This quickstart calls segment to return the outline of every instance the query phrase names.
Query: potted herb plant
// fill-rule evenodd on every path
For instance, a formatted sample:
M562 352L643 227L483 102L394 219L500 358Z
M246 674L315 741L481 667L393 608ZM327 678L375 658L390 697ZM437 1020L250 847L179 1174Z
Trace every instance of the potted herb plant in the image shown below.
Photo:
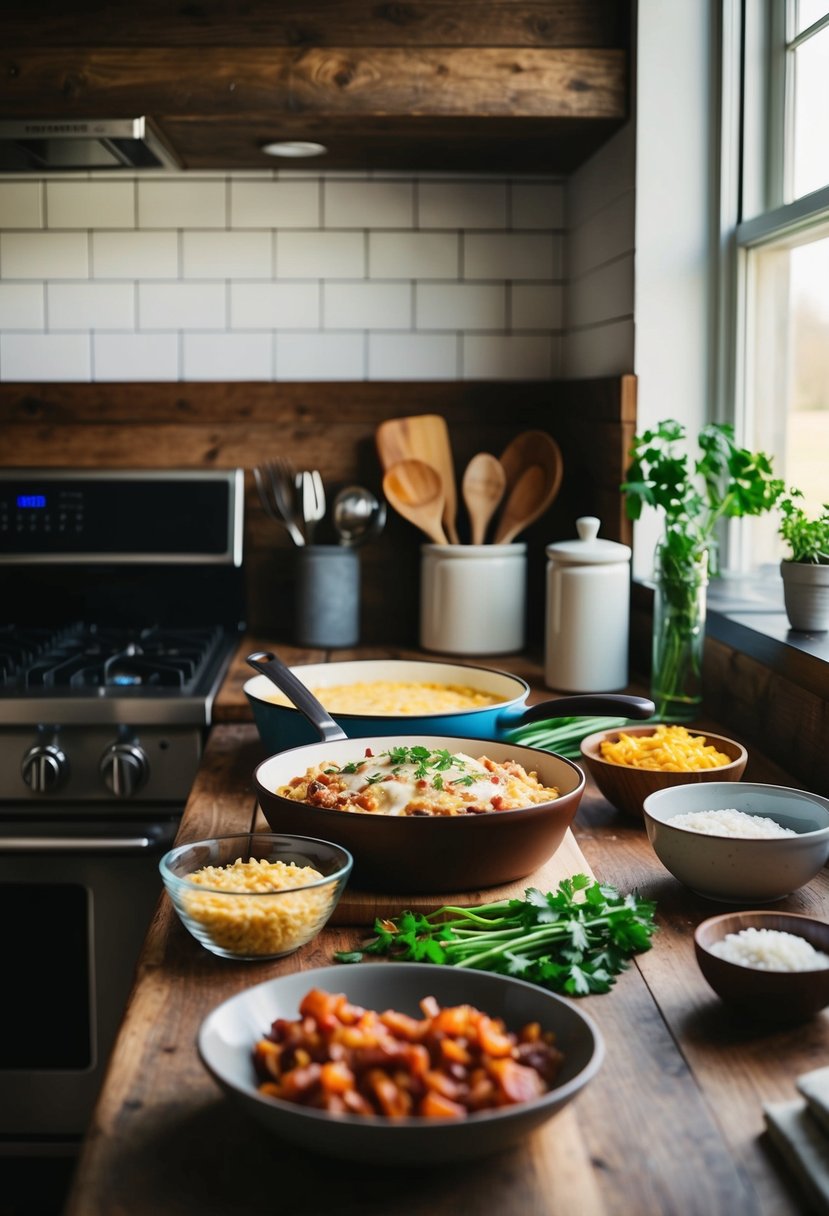
M629 518L638 519L646 505L663 513L663 533L654 557L655 586L651 678L651 693L659 719L680 721L693 719L702 698L701 678L709 575L718 573L717 527L721 520L765 513L776 504L784 490L784 483L773 475L771 458L762 452L752 452L736 444L730 424L707 423L698 434L696 455L687 451L684 426L669 419L635 437L630 450L630 462L622 488Z
M782 560L780 566L783 583L785 608L791 628L801 631L823 631L829 629L829 504L823 504L820 513L810 518L802 503L803 493L793 487L787 496L780 499L778 506L781 515L778 532L788 547L788 556Z

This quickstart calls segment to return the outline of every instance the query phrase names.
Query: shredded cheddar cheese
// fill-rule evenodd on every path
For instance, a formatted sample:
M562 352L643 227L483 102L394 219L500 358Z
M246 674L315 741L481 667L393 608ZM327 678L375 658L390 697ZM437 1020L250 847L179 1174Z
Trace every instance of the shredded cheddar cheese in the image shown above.
M652 735L631 735L621 731L616 742L606 741L602 742L600 749L602 759L614 763L642 769L681 772L717 768L731 763L731 758L706 742L706 735L692 735L684 726L664 725L657 726Z

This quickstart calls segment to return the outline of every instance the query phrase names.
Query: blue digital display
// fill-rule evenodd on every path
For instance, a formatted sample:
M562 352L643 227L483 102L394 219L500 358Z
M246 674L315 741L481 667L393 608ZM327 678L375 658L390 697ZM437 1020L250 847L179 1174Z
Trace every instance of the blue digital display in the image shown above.
M46 507L46 497L41 494L22 494L17 496L17 505L18 509L42 509Z

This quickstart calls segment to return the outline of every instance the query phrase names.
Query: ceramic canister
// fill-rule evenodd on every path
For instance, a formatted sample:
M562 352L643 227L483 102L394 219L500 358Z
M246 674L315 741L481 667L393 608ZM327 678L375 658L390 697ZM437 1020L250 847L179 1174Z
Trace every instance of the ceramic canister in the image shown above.
M631 548L626 545L597 538L600 522L596 517L586 516L577 520L578 539L549 544L546 548L548 560L545 647L545 685L556 690L579 692L623 689L628 683Z
M526 633L526 544L425 544L421 548L420 643L424 649L447 654L483 655L518 652L524 648Z

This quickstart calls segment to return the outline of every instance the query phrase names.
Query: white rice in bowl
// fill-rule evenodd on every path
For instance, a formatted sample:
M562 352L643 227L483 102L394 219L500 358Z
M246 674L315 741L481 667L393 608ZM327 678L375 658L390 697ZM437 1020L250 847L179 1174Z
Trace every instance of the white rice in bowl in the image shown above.
M805 938L782 931L750 927L736 933L731 933L709 947L711 953L729 962L754 969L781 972L792 972L821 970L829 967L829 955L815 949Z
M733 808L724 808L690 812L675 816L669 821L670 825L703 834L737 838L756 839L774 838L797 835L794 830L783 826L769 816L748 814Z

